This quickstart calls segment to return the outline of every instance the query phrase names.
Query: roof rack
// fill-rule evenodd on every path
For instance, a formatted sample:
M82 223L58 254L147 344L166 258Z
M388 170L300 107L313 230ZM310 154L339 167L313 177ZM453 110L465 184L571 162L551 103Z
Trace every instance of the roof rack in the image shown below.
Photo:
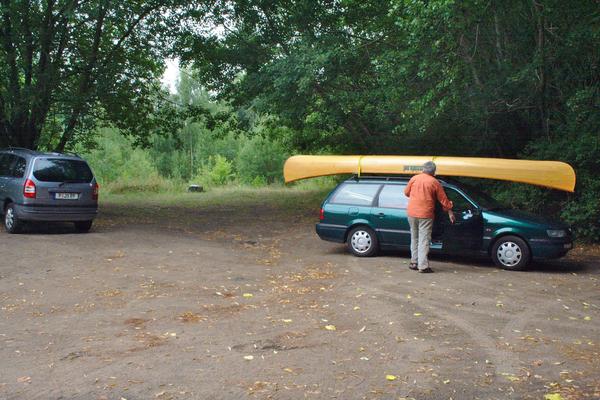
M19 147L10 146L5 149L10 150L16 150L25 151L31 153L35 153L35 151L27 148Z
M360 175L360 176L355 174L351 179L357 180L360 179L374 179L390 181L397 180L406 180L410 178L411 177L405 176L407 175L397 176L390 176L389 174L381 175Z
M355 174L349 179L355 180L364 179L368 179L390 181L405 181L410 179L413 175L399 175L393 176L389 174L379 175L359 175ZM436 179L441 182L448 184L455 185L460 183L459 181L450 177L442 176L437 176L436 174Z

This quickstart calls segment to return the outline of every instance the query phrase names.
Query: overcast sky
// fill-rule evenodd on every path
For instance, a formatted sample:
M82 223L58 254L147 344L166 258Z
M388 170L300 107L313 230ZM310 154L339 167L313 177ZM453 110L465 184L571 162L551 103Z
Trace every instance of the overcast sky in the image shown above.
M176 91L177 82L179 78L179 59L166 59L166 69L161 80L164 85L168 87L171 93L175 93Z

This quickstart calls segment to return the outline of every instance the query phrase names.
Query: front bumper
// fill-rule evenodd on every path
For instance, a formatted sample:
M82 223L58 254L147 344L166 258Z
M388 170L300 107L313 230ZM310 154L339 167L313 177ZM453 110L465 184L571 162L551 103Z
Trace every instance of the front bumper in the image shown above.
M90 221L94 219L97 215L98 211L98 207L76 207L54 206L41 206L19 205L15 205L15 212L18 219L26 221L40 221L63 222Z
M533 258L540 259L556 259L565 256L573 247L572 239L570 238L544 239L530 239L529 242Z

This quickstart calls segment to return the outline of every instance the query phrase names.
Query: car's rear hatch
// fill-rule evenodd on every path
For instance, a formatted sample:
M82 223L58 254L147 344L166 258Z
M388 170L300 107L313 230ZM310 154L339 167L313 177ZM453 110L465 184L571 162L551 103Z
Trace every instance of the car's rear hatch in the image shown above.
M31 175L33 183L35 184L35 197L34 201L28 202L40 206L73 207L95 207L97 204L97 196L95 196L96 184L93 174L87 163L79 159L51 157L42 157L36 159L33 166Z

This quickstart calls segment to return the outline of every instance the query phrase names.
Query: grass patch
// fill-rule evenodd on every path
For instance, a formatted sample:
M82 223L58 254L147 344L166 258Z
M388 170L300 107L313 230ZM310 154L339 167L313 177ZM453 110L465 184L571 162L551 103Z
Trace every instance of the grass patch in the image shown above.
M116 191L109 187L106 192L101 193L100 203L132 207L163 206L187 208L206 207L231 207L235 208L252 207L267 207L303 209L317 208L334 186L333 182L327 183L319 183L290 186L274 185L259 187L229 185L225 186L209 188L204 192L198 193L190 193L186 191L184 186L174 186L166 190L148 190L144 191L134 190L127 191L120 187Z

